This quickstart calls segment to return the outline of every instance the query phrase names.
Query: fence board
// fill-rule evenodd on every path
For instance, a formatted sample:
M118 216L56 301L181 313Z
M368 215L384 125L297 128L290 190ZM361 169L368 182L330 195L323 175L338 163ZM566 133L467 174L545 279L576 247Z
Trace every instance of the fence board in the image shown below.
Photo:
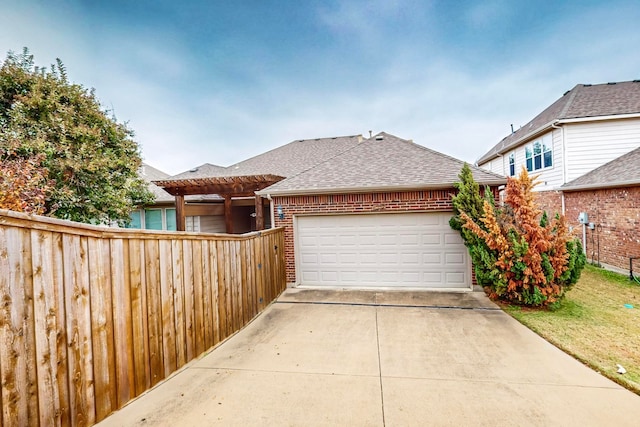
M205 348L205 335L204 326L205 322L204 315L204 306L203 277L203 252L202 250L203 242L195 241L192 244L192 258L191 263L193 266L192 272L193 276L192 280L193 286L193 337L194 353L193 357L196 357L204 352Z
M37 391L35 348L35 337L33 319L33 309L30 303L33 298L33 285L31 268L30 239L29 230L9 229L2 234L3 241L0 245L0 266L5 271L0 276L0 291L2 306L0 317L0 340L3 344L0 348L0 361L2 392L3 423L7 426L18 426L34 424L39 422Z
M185 324L186 326L184 299L185 299L185 293L183 281L184 268L183 258L184 256L182 242L178 240L171 240L172 254L172 289L174 301L175 342L176 350L176 360L177 368L182 367L186 362L186 339Z
M131 308L130 283L130 272L128 242L122 239L111 239L111 266L114 321L115 365L117 380L117 390L118 406L120 407L135 396L135 385Z
M153 386L162 380L165 376L163 349L162 312L162 302L160 274L160 255L159 242L155 240L145 241L145 269L147 281L146 287L147 293L147 316L149 347L149 369L151 382L151 386Z
M87 237L65 234L63 238L63 265L65 302L67 335L70 393L70 404L71 424L75 426L92 425L95 420L95 414L93 365L91 343L91 329L89 291L88 287L89 275L87 257Z
M83 225L0 210L0 379L2 383L0 426L51 425L71 426L92 425L171 374L179 367L203 353L241 328L285 287L283 251L270 249L284 241L282 229L244 235L217 235L119 230Z
M110 249L109 241L89 237L88 242L88 260L90 268L89 273L90 286L93 364L95 394L99 397L96 401L96 419L100 420L118 408L116 389L115 351L113 337L113 319L114 309L112 305Z
M147 301L144 241L137 239L131 239L129 242L129 253L130 259L129 266L131 294L131 316L132 330L135 391L134 394L139 395L151 387L151 378L149 368L149 346Z
M170 240L162 240L159 242L160 248L160 281L162 340L162 355L164 362L164 377L168 376L177 369L176 346L175 341L174 294L172 260L172 249Z
M185 337L183 341L185 344L185 350L186 356L185 363L197 356L195 347L194 328L194 315L195 311L194 294L193 252L191 241L184 240L180 243L182 244L183 283L184 327Z
M34 297L34 308L37 366L39 414L39 421L41 425L69 425L68 412L64 406L67 402L66 371L66 357L60 358L58 351L58 333L63 336L64 324L60 322L59 314L64 312L64 306L59 305L61 279L59 267L59 263L54 262L55 254L60 252L54 241L54 234L46 231L32 230L31 237Z

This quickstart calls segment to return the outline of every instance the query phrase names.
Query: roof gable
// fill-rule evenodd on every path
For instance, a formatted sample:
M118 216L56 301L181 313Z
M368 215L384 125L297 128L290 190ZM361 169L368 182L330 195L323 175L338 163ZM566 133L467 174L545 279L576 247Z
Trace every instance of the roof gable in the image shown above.
M637 167L640 162L640 147L609 162L562 186L562 190L575 190L599 188L607 188L625 186L640 185L640 168Z
M506 151L519 145L543 131L549 129L554 122L571 119L636 114L640 114L640 80L593 85L587 84L578 84L535 117L530 122L506 137L478 159L477 163L482 164L496 157L498 153L502 154Z
M448 188L458 181L458 175L463 166L464 162L401 138L383 132L366 140L341 154L297 175L288 178L261 191L260 194L306 194L334 192L360 192L376 190L412 189L421 188ZM504 184L506 179L498 175L472 166L474 177L480 184Z

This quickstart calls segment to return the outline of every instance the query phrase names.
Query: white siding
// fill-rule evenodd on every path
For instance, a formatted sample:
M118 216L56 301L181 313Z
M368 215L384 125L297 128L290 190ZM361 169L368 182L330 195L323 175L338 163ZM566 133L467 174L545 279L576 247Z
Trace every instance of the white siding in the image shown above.
M544 138L552 139L553 145L553 166L544 169L531 172L532 175L539 175L539 179L542 183L536 187L534 191L546 191L554 189L563 184L563 173L562 164L563 158L562 129L556 129L546 133L532 141L507 152L503 156L493 160L480 166L493 172L509 176L509 157L511 153L515 153L515 175L519 175L523 167L526 167L526 163L525 146Z
M600 166L640 146L640 119L626 119L585 123L565 124L565 131L568 169L567 174L567 180L571 181Z
M555 129L551 132L547 133L540 138L538 138L532 142L539 140L542 138L550 138L553 145L553 163L552 167L532 172L531 175L540 175L538 180L541 182L535 189L535 191L547 191L556 189L564 184L563 177L563 154L562 133L562 129ZM522 150L522 156L524 162L525 154L523 145Z

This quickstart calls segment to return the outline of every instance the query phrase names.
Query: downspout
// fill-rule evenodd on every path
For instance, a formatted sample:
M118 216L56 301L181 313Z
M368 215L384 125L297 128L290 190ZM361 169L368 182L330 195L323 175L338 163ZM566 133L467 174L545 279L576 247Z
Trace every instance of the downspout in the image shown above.
M564 126L559 126L556 124L560 121L557 121L551 124L552 128L561 130L562 150L562 163L563 169L562 174L562 185L567 183L567 156L565 136L565 130ZM565 196L563 190L561 193L561 203L562 215L565 215L566 211L565 206Z
M271 228L275 228L275 218L274 205L273 200L270 194L267 194L266 197L270 202L270 220Z

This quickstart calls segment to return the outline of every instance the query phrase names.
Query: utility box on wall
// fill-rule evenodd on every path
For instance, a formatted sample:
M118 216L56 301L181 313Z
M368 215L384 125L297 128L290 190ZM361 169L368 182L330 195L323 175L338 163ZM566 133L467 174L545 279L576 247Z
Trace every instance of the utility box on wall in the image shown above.
M581 212L580 214L579 212L578 220L580 224L588 224L589 220L588 219L588 214L585 212Z

